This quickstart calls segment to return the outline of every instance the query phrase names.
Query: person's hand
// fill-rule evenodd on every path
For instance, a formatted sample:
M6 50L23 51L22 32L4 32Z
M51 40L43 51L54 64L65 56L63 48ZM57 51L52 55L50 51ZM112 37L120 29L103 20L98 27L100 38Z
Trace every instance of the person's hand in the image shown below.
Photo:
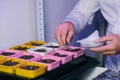
M116 55L119 51L120 53L120 36L116 34L110 34L112 35L108 35L103 37L98 40L101 42L108 41L108 44L103 46L94 48L90 48L91 51L97 52L101 53L105 55Z
M55 34L55 36L58 42L61 46L66 44L70 42L74 34L74 28L72 23L68 22L63 22L65 23L60 24L56 27Z

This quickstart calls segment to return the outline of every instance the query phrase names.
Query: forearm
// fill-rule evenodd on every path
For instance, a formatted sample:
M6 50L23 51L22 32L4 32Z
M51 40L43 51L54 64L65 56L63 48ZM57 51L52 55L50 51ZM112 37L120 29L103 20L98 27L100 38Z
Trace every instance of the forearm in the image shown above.
M76 33L80 32L80 30L81 30L86 26L87 22L87 18L85 18L85 16L80 13L76 10L73 10L66 18L64 21L65 22L69 22L73 23L74 27Z
M74 24L75 30L77 33L81 31L87 24L91 24L92 20L94 16L94 13L99 9L98 6L97 0L89 0L92 2L88 5L87 3L90 1L86 0L80 0L76 5L69 15L68 15L64 21L67 22L65 21L70 22L72 22Z

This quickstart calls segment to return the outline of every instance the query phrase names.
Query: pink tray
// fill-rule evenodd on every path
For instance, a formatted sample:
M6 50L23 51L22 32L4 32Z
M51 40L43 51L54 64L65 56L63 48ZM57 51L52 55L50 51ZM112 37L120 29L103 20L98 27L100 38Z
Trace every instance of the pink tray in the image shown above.
M0 56L10 57L14 57L19 55L23 52L16 50L12 50L9 49L5 50L1 50L0 52ZM5 53L6 52L8 53Z
M61 60L61 64L64 64L72 60L74 56L74 54L69 54L66 52L61 50L57 50L53 52L48 55L51 55L56 58Z
M50 71L60 66L60 59L58 59L50 55L45 56L41 57L41 59L38 59L34 61L40 63L41 63L46 65L47 67L47 71ZM50 63L43 62L39 62L39 60L44 60L42 59L47 59L54 60L54 62Z
M22 52L22 54L15 57L16 58L21 59L27 61L33 61L37 59L40 59L42 57L40 55L28 52Z
M80 47L75 47L75 46L67 46L67 47L63 47L58 50L61 50L67 53L67 54L74 54L74 58L77 58L84 54L85 49ZM73 49L78 49L79 50L73 51ZM80 49L80 50L79 49Z

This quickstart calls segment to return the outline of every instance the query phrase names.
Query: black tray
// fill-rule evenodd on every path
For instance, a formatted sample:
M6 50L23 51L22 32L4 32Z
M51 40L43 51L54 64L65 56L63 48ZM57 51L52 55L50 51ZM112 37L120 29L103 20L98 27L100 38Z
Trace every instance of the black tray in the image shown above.
M84 55L71 61L63 65L62 65L59 67L51 71L47 72L43 75L40 76L33 79L31 79L20 77L19 76L6 74L1 72L0 75L0 80L74 80L75 78L75 76L79 75L83 72L90 68L95 66L96 65L100 63L94 58L92 58Z

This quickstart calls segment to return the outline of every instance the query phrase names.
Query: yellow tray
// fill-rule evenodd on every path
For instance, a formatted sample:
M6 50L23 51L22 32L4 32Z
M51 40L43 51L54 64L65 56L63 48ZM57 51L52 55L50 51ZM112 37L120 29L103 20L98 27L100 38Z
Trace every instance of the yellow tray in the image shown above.
M48 43L46 42L35 40L34 40L26 43L25 44L25 45L36 46L40 46Z
M8 59L4 56L0 56L0 63L5 60Z
M15 69L16 75L19 76L29 78L34 78L43 74L46 72L46 65L37 63L35 62L27 62L26 64L17 66ZM33 66L39 66L40 68L33 70L22 69L21 67L29 66L27 65L31 66L35 65Z
M11 58L7 58L7 59L2 61L1 63L0 61L0 72L9 73L10 74L14 74L15 73L14 68L15 67L21 64L24 64L26 62L23 60ZM17 62L20 63L13 66L11 66L3 65L4 61L5 63L7 61Z
M26 51L27 49L34 48L34 46L27 45L21 44L23 45L19 45L11 47L10 49L15 50ZM19 48L23 48L24 49L19 49Z

